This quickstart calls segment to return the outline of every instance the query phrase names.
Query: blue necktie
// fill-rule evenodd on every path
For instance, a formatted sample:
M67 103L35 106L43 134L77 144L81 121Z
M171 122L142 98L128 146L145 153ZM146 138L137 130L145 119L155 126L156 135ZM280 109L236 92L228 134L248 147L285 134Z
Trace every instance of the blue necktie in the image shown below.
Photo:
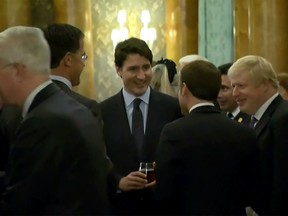
M141 99L137 98L133 100L132 124L132 136L134 137L137 147L139 156L141 159L141 155L144 138L144 134L143 117L142 112L139 106L142 101Z
M250 128L254 128L256 123L259 121L257 120L252 114L251 119L249 126Z

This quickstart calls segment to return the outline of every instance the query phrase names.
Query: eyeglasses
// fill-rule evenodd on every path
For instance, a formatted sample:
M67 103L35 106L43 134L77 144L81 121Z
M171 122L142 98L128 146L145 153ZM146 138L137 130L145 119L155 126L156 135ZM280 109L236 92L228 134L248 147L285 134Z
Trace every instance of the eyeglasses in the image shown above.
M88 55L84 52L81 56L81 60L84 61L86 61L88 59Z

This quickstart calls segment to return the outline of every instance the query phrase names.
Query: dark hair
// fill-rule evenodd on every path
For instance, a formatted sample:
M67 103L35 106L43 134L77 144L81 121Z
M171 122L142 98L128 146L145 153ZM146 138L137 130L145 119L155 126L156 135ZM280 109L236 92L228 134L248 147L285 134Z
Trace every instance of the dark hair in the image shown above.
M52 24L50 25L49 25L45 28L43 30L44 35L49 45L51 52L51 68L55 68L58 67L60 62L67 52L70 52L75 53L80 47L80 40L84 38L84 33L79 29L71 25L67 24Z
M212 100L210 101L217 99L221 84L221 76L218 70L215 65L210 62L205 61L201 60L199 60L189 63L182 68L180 78L181 82L186 84L189 90L193 95L199 99L208 100Z
M234 64L232 63L225 63L227 64L223 64L219 66L218 67L219 72L220 70L221 75L227 75L228 73L229 68Z
M115 49L114 57L115 59L115 65L119 67L122 67L124 62L129 54L138 54L145 57L145 58L149 60L152 65L153 55L150 49L146 43L146 42L140 39L133 37L118 43Z
M175 74L177 74L176 64L173 60L169 59L165 58L167 59L163 59L163 58L155 63L157 64L155 65L160 64L164 64L166 66L168 73L169 82L172 83L174 78Z

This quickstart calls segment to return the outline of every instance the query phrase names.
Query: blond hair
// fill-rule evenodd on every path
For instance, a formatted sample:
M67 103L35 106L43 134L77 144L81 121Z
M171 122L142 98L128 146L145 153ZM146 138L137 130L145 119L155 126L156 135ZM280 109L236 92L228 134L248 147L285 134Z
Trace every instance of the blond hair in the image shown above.
M277 75L272 65L269 61L264 58L260 56L250 55L241 58L236 61L230 68L228 72L228 76L232 76L235 74L242 73L245 71L249 73L253 79L256 84L261 84L264 80L268 80L275 89L278 89L279 85L278 84Z

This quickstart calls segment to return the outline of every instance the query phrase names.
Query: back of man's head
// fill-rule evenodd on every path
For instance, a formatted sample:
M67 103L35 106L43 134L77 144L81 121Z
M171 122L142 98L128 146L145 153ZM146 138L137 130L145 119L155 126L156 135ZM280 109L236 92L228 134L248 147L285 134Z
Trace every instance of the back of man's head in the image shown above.
M199 60L197 60L192 62L185 65L181 71L181 75L180 76L181 83L185 83L190 92L198 99L211 101L216 100L221 84L221 76L216 66L211 63L207 61Z
M115 63L116 66L121 68L128 55L133 54L138 54L144 57L149 60L152 65L153 55L150 49L144 40L132 37L117 44L114 55L115 61L114 59Z
M75 53L80 47L80 40L84 38L84 35L82 31L76 27L73 26L68 24L52 24L50 25L49 25L45 28L43 30L46 40L47 40L50 47L51 53L51 69L55 68L59 66L60 62L66 54L68 52Z
M46 74L50 74L50 52L48 44L39 28L23 26L15 26L7 29L0 33L0 60L8 64L12 64L17 63L25 65L29 69L37 73Z

